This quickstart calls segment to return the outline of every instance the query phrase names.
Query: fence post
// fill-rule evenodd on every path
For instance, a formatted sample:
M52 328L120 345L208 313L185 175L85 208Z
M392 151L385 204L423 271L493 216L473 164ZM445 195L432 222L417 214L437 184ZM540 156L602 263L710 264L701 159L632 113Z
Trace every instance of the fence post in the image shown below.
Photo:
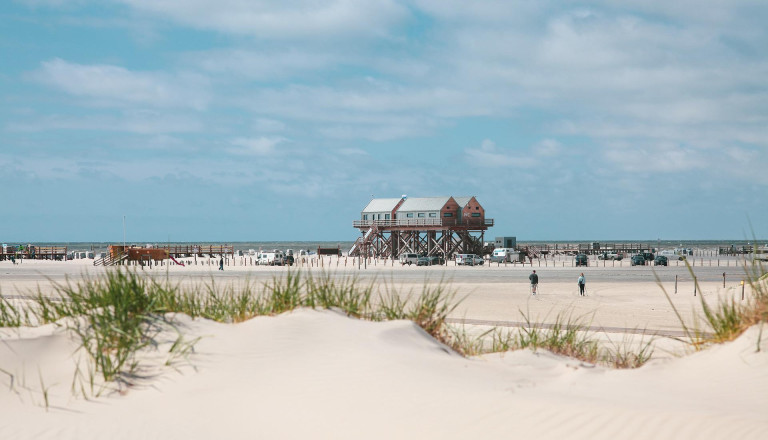
M678 275L675 275L675 288L674 293L676 294L678 290Z
M697 296L697 277L694 276L694 296Z
M723 272L723 288L725 288L726 280L726 274L727 273Z

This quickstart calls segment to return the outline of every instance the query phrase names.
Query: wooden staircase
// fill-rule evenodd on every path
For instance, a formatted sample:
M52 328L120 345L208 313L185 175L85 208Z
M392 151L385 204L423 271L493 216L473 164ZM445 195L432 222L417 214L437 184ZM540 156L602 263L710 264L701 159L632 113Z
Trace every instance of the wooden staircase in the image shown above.
M536 258L540 258L542 254L541 249L536 246L527 246L526 249L527 254L530 259Z
M373 240L373 238L378 230L378 228L374 222L368 230L363 237L358 237L348 253L349 256L355 256L359 254L361 249L365 247L365 245L370 244Z
M95 259L93 263L94 266L112 266L121 263L127 259L128 255L124 253L117 255L113 257L112 255L108 254L100 258Z

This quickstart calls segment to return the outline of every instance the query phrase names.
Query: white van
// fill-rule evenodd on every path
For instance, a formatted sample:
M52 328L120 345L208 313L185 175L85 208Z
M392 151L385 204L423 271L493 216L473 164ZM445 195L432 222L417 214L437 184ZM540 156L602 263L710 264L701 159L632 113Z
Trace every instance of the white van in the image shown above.
M403 265L407 264L409 265L418 263L418 255L414 253L405 253L400 255L399 260L400 264Z
M678 251L672 250L662 250L656 255L660 255L668 257L669 260L684 260L685 258L686 257L679 255Z
M263 252L258 255L257 264L260 265L268 265L272 266L279 265L284 265L285 257L282 252Z
M490 258L490 262L506 263L509 262L520 262L520 253L516 251L512 248L498 248L494 249L493 253Z

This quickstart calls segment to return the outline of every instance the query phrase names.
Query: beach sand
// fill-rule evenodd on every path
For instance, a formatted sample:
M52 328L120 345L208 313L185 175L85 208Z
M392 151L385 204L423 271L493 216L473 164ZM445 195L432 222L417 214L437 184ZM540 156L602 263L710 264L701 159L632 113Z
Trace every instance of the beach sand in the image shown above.
M189 340L200 337L189 357L169 359L166 350L142 352L143 376L134 387L85 399L76 391L89 383L72 379L85 367L73 336L55 325L0 331L0 438L80 439L129 438L197 439L220 438L510 438L518 435L549 439L657 438L666 439L768 438L768 344L757 326L733 342L688 355L669 337L658 337L658 356L637 370L614 370L539 351L526 350L465 358L437 342L410 321L370 322L352 319L333 311L299 310L277 316L256 318L235 325L177 316L179 326ZM464 300L451 316L453 325L465 322L478 329L490 325L513 326L522 321L521 309L534 321L551 322L559 311L590 317L590 326L612 340L652 333L674 335L681 327L649 268L609 267L405 267L377 264L364 271L326 263L303 272L340 277L358 276L361 281L419 293L425 284L433 286L442 280ZM657 272L673 301L687 318L698 312L701 295L708 301L741 296L739 269L702 266L696 271L700 283L694 298L692 279L683 267L658 268ZM2 294L18 302L35 290L52 295L52 283L102 272L84 260L67 262L24 261L21 265L0 264ZM201 265L183 268L162 266L143 270L146 275L191 284L213 280L217 285L262 282L284 274L287 269L228 265L224 271ZM541 294L531 297L526 276L534 268L541 276ZM575 281L581 271L586 273L588 297L578 297ZM727 271L726 288L722 288L722 271ZM678 293L674 295L674 275L678 275ZM166 347L176 336L168 331Z

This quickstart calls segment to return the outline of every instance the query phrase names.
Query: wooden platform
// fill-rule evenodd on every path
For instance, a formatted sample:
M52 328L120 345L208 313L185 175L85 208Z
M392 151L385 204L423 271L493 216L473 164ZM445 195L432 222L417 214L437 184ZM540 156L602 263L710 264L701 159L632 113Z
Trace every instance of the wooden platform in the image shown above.
M66 258L68 248L65 246L47 246L25 245L23 251L19 251L17 246L13 247L11 246L7 247L5 253L0 249L0 261L5 260L10 260L12 257L16 259L54 260L64 261Z

